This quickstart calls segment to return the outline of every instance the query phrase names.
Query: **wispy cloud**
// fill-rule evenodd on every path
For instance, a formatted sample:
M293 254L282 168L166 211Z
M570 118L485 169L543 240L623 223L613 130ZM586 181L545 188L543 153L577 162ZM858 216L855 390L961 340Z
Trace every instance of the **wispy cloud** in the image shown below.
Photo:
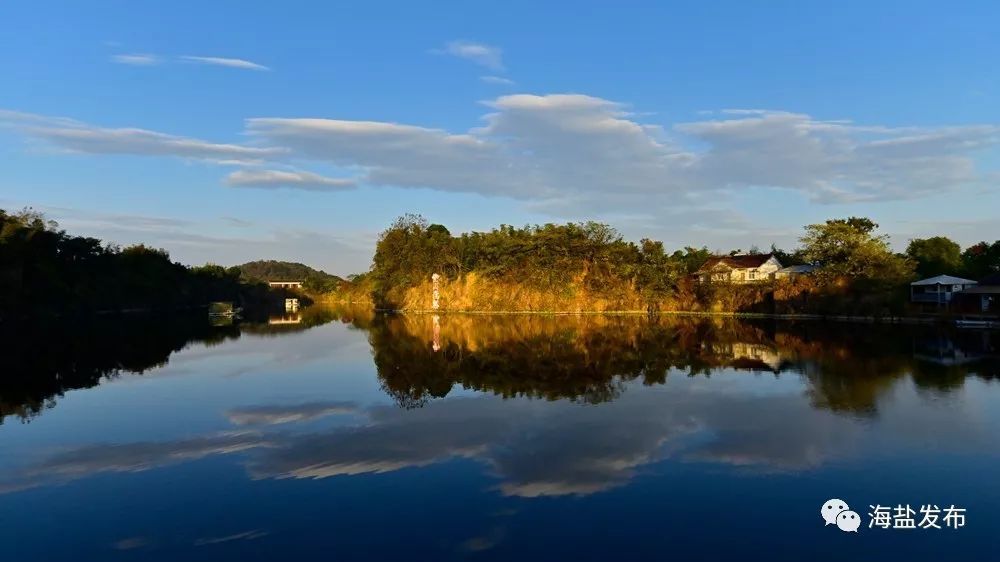
M280 155L284 151L279 148L263 148L234 144L216 143L136 128L104 128L60 117L49 117L28 113L0 111L0 124L18 128L27 136L45 141L60 148L73 152L96 154L124 154L154 156L171 156L220 162L255 162Z
M154 66L176 62L225 67L239 69L259 71L270 71L271 68L245 59L221 57L185 55L186 56L173 57L147 53L123 53L110 56L110 60L115 63L136 66Z
M148 54L119 54L111 56L112 62L135 66L153 66L161 64L163 60L162 58L156 55Z
M449 55L469 60L477 64L495 71L504 71L504 65L502 59L502 49L490 45L468 41L460 40L449 42L442 48L432 50L433 53Z
M514 81L510 79L498 76L492 75L485 75L480 77L480 80L485 83L509 86L515 85Z
M233 187L268 189L284 188L299 189L309 191L341 191L356 188L357 184L356 180L345 178L333 178L306 171L292 171L261 169L245 169L233 172L226 177L226 184Z
M205 56L183 56L178 58L183 61L201 64L234 68L261 71L267 71L271 70L269 67L243 59Z

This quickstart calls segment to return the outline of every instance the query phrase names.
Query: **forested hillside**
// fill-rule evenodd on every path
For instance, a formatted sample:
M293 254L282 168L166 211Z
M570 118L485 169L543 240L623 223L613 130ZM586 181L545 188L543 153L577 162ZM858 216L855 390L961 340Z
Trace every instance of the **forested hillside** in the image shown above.
M282 281L303 281L305 290L316 293L325 293L337 291L346 282L343 278L313 268L301 263L272 260L259 260L237 266L243 279L253 282Z
M239 270L213 265L190 267L172 261L166 251L139 244L124 248L93 238L70 235L37 212L27 209L13 214L0 209L0 320L24 317L64 316L127 310L173 310L204 306L213 301L230 301L245 305L264 302L268 296L267 286L242 283Z

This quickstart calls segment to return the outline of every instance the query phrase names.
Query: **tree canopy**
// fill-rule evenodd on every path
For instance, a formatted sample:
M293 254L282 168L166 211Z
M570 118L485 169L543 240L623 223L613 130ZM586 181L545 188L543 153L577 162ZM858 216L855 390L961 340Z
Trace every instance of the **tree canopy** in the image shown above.
M906 250L906 255L915 262L917 274L921 277L930 277L940 275L959 275L963 270L962 251L959 244L944 236L935 236L928 238L911 240Z
M301 263L272 260L258 260L237 266L243 279L251 282L286 281L303 281L305 290L321 293L337 291L346 280L337 276L308 266Z
M902 284L913 276L914 264L909 258L892 253L887 236L875 234L879 226L868 218L851 217L846 219L828 220L824 223L805 226L806 233L801 238L801 255L807 262L820 266L816 274L828 282L851 282L886 286Z
M250 298L262 298L261 290L240 284L239 270L212 265L190 268L172 261L167 252L140 244L123 248L88 237L72 236L59 229L58 224L29 209L14 213L0 210L0 319L26 315L57 315L133 309L173 309L204 305L213 301L242 302Z

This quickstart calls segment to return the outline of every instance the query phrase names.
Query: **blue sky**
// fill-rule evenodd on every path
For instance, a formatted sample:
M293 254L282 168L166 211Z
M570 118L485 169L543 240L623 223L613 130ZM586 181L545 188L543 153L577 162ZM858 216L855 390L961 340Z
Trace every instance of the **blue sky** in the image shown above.
M416 211L456 232L512 224L594 219L612 223L629 238L654 237L673 247L702 245L721 250L794 244L803 224L858 213L875 218L900 248L912 237L944 233L964 244L999 238L1000 48L1000 7L993 2L697 2L673 3L403 2L57 2L34 0L0 5L0 207L38 207L69 230L126 244L142 241L166 248L180 262L233 264L256 258L293 259L342 274L367 269L376 234L399 214Z

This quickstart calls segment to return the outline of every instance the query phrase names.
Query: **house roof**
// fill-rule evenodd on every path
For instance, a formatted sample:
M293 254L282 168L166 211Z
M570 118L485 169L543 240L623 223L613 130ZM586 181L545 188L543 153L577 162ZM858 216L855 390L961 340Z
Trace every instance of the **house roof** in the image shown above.
M972 280L946 275L939 275L931 278L916 281L911 283L912 286L950 285L974 285L978 282Z
M708 271L720 265L723 265L733 269L747 269L759 267L773 257L773 254L752 254L729 256L714 256L709 258L698 271Z
M808 264L803 264L799 265L794 265L782 268L778 273L809 273L817 269L817 266Z

